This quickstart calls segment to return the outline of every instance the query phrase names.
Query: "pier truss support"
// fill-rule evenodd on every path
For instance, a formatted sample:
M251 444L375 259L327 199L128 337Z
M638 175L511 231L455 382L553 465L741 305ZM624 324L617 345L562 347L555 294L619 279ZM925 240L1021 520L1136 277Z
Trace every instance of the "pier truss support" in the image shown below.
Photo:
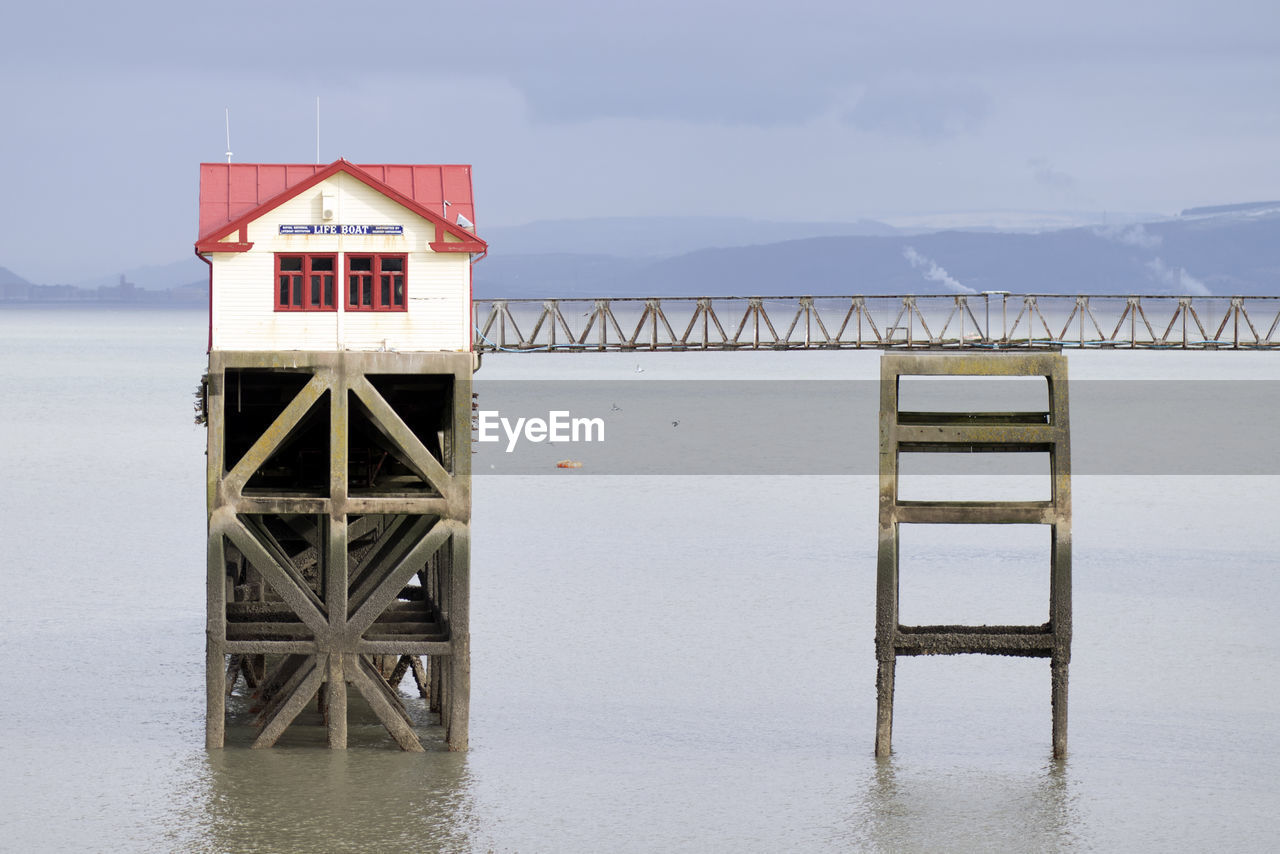
M987 654L1049 658L1051 674L1052 746L1055 758L1065 758L1067 741L1067 697L1071 636L1071 556L1070 445L1066 357L1060 353L995 352L963 354L887 354L882 358L879 463L879 521L876 624L877 688L876 756L888 756L891 751L895 670L898 656L950 654ZM899 525L903 523L940 524L1030 524L1050 526L1049 620L1041 625L991 626L932 625L907 627L899 623ZM1032 452L1049 454L1050 500L1040 501L949 501L899 500L899 473L901 454L924 452ZM905 376L1044 377L1048 385L1048 410L1031 412L920 412L899 410L900 378Z
M467 747L470 681L468 620L472 354L468 353L246 352L212 351L207 382L208 447L207 640L207 747L223 746L228 697L239 683L252 695L260 730L253 747L270 747L314 700L332 748L346 748L351 688L403 750L423 750L416 727L428 711L438 712L450 750ZM415 723L398 689L399 681L411 670L427 707Z
M1280 349L1280 296L1138 296L1066 294L1016 294L989 292L980 294L694 297L578 299L501 299L472 301L476 352L539 352L848 349L1022 349L1052 351L1064 349Z

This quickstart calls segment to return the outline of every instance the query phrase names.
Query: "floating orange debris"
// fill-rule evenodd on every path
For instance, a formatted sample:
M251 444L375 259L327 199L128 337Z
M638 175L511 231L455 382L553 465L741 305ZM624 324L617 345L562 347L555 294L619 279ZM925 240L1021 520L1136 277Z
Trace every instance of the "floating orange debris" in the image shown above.
M582 461L570 460L561 460L556 463L556 467L564 469L577 469L582 467L583 465Z

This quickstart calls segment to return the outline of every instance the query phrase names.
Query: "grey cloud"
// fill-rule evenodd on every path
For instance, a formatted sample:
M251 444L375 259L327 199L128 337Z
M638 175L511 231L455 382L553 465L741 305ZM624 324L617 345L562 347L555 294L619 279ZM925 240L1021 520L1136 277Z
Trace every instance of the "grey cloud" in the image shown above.
M827 86L818 85L797 91L785 77L761 74L759 69L747 69L732 82L718 72L676 65L651 69L620 66L608 68L584 69L547 68L534 70L512 81L527 99L533 120L544 122L575 122L611 118L694 120L698 122L771 126L801 123L821 113L834 96Z
M1033 158L1027 161L1027 165L1030 170L1035 181L1044 186L1055 189L1073 189L1076 183L1075 179L1070 174L1055 168L1046 158Z
M1028 69L1068 66L1093 68L1137 61L1146 69L1184 65L1190 56L1215 63L1252 56L1271 62L1275 39L1264 26L1243 31L1226 15L1179 14L1176 7L1199 8L1201 0L1172 0L1168 14L1156 16L1097 0L1082 0L1069 9L1035 10L1023 3L931 4L926 15L887 6L798 0L785 11L759 0L600 4L577 0L554 0L535 4L481 0L447 10L435 4L388 4L372 17L367 49L350 50L334 32L334 20L353 25L349 4L315 0L301 16L292 5L230 0L194 25L175 4L141 0L120 7L72 0L66 5L19 4L5 19L11 36L0 67L54 69L58 75L97 75L124 67L188 71L199 75L256 74L281 91L306 90L394 73L411 86L415 78L445 75L499 77L524 94L532 117L544 121L580 121L617 116L774 125L802 122L838 108L841 96L869 81L914 78L920 86L874 86L846 117L855 128L927 139L942 138L980 126L990 109L984 93L948 86L960 73L1013 86ZM1271 6L1251 2L1260 15Z
M934 141L973 131L982 126L988 111L988 97L980 90L960 87L891 84L872 86L843 117L848 124L862 131Z

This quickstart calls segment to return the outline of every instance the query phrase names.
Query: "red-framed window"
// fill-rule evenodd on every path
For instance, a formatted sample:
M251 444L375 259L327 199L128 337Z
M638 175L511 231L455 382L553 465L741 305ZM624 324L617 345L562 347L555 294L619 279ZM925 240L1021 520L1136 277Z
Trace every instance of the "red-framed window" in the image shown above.
M275 276L275 310L280 311L336 311L337 261L336 255L298 254L277 254Z
M407 254L347 254L346 259L346 309L350 311L407 311Z

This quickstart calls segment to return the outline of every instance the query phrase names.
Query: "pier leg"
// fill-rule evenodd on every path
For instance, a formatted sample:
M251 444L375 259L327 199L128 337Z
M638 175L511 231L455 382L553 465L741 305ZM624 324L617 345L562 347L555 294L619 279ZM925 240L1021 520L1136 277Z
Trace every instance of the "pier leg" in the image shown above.
M443 712L441 706L442 689L441 684L444 656L430 656L428 660L428 673L430 684L428 702L430 711L440 714L443 723Z
M325 603L329 616L329 624L335 633L345 631L348 607L348 524L344 514L334 514L328 518L326 528L326 550L324 560ZM348 714L348 696L345 672L345 654L338 648L329 654L326 699L329 748L344 750L347 746ZM346 487L345 454L341 457L334 453L344 467L333 475L334 484L331 488L345 499ZM341 422L345 431L345 410Z
M409 669L412 656L406 655L399 656L387 677L387 682L393 689L397 688Z
M1065 759L1067 750L1068 696L1068 669L1070 658L1072 626L1070 503L1070 480L1055 477L1055 498L1063 512L1063 522L1052 528L1051 590L1050 603L1051 625L1054 631L1054 647L1051 657L1051 701L1053 754L1055 759ZM1055 454L1055 469L1060 464Z
M899 589L899 527L892 511L897 500L898 452L895 433L898 404L898 377L887 358L881 366L879 430L880 434L879 473L879 514L877 538L877 572L875 649L877 661L877 717L875 753L877 757L888 757L891 751L896 654L895 637L899 623L898 593Z
M330 629L335 636L341 636L346 631L348 612L349 576L348 553L348 522L345 509L349 488L350 451L349 446L349 407L348 376L344 370L336 370L330 386L329 488L330 514L324 520L324 549L322 565L324 570L324 598ZM345 669L346 655L338 643L329 654L327 672L328 744L331 749L346 749L348 732L348 696Z
M206 749L220 749L224 746L226 705L226 673L227 663L224 651L226 602L225 595L225 542L221 534L211 534L208 539L207 552L207 623L206 648Z
M244 656L236 655L231 657L231 662L227 669L225 684L225 696L231 696L241 673L243 665Z
M417 656L410 656L409 664L412 669L417 689L421 698L428 701L430 695L430 686L428 674L421 657Z
M333 749L347 749L347 687L344 671L344 660L346 656L342 653L330 653L328 662L326 702L328 713L328 746Z
M468 734L470 687L469 624L469 575L470 557L468 528L461 528L452 535L448 566L450 581L450 605L449 620L451 632L451 650L448 667L448 691L446 738L449 749L456 751L468 749Z
M895 671L896 659L890 658L878 662L877 683L877 720L875 753L877 757L888 757L891 752Z
M1055 759L1065 759L1067 751L1068 697L1068 662L1055 655L1051 660L1051 690L1053 755Z

